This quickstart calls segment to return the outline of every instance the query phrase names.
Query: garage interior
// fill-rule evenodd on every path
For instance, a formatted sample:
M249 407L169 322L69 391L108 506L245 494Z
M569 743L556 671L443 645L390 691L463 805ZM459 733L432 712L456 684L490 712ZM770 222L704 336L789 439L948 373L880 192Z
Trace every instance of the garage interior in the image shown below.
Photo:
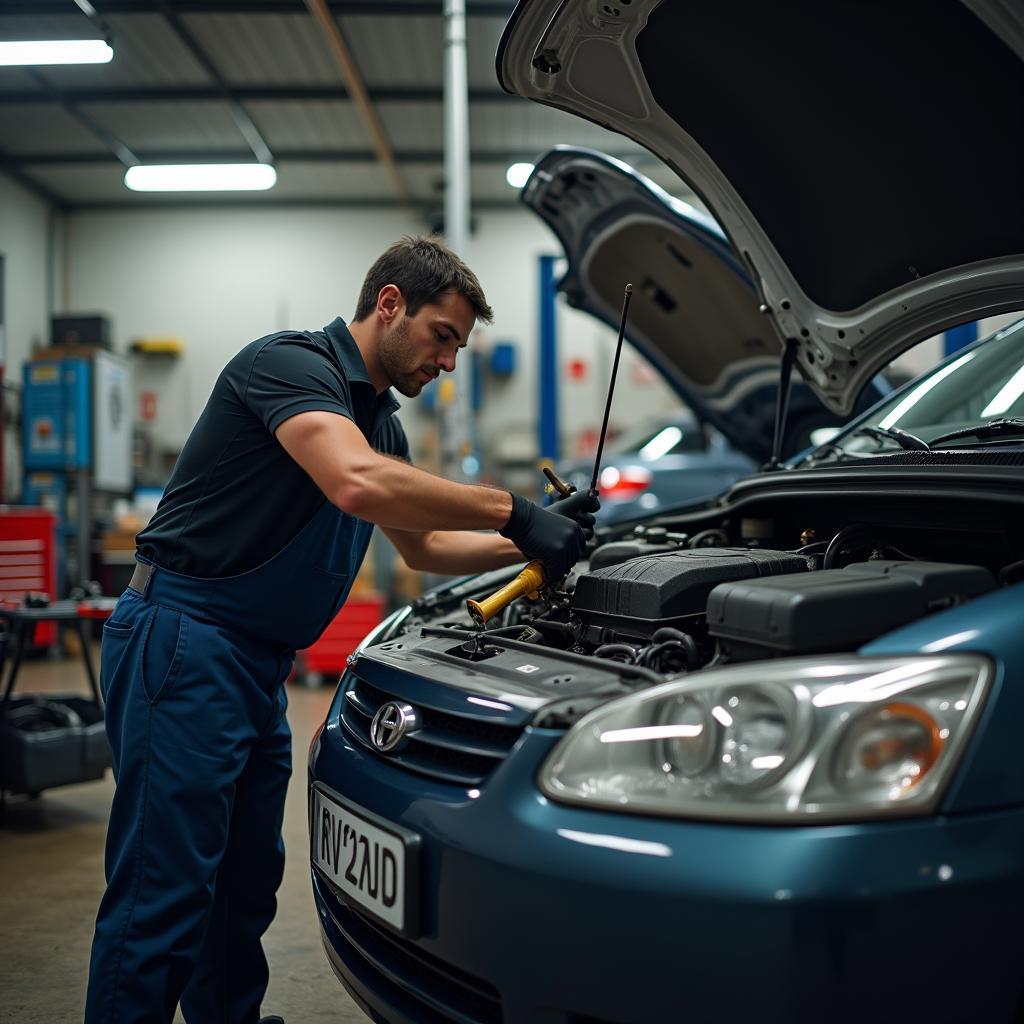
M152 516L171 470L225 362L253 339L287 329L318 330L337 316L351 317L365 267L400 236L441 232L478 275L496 315L493 325L476 328L459 371L401 409L415 465L454 479L502 486L541 500L539 462L594 458L617 333L555 296L555 283L565 264L558 240L518 198L536 158L557 144L595 149L623 161L680 201L703 211L700 198L658 159L622 135L501 91L493 59L514 2L500 0L0 0L0 40L107 40L115 54L107 64L0 66L0 566L15 566L25 544L45 544L45 554L28 579L20 568L0 570L0 608L40 612L38 620L6 619L2 677L11 697L90 701L103 618L132 575L136 534ZM0 835L0 1020L44 1024L81 1019L96 910L103 888L103 847L114 784L109 767L58 764L37 749L31 770L14 764L10 730L4 730L5 772L27 771L27 782L5 788ZM288 858L276 919L264 939L272 974L263 1010L293 1022L364 1021L365 1014L338 983L323 953L309 884L306 752L330 705L346 655L386 613L416 599L444 578L409 570L382 536L377 536L330 644L300 653L287 687L294 756L284 829ZM681 401L648 359L626 346L607 436L682 413ZM137 192L126 185L126 171L150 165L246 165L275 171L275 183L262 191ZM896 379L909 379L972 338L1013 319L1006 315L929 339L895 361ZM92 365L93 386L81 385L62 410L95 434L71 456L54 446L76 443L54 417L56 366ZM62 619L45 617L59 600L76 609ZM99 744L102 730L86 715L84 729Z

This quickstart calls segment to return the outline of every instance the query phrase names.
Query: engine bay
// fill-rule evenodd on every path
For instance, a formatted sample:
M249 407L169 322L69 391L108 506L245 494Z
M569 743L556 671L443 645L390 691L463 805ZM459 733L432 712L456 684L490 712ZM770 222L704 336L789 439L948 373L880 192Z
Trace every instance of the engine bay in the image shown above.
M416 603L400 629L412 639L418 627L424 639L451 638L443 648L446 660L472 664L476 678L502 663L503 653L532 651L544 660L590 666L603 677L608 668L635 684L646 685L718 665L782 657L851 652L880 636L1024 578L1024 551L1014 525L1020 512L1014 503L1001 507L960 504L916 498L883 506L876 496L863 503L838 495L803 501L791 494L748 502L742 510L695 513L599 535L586 562L580 562L561 586L534 600L516 600L481 628L466 613L465 599L495 591L505 580L499 573L462 581Z

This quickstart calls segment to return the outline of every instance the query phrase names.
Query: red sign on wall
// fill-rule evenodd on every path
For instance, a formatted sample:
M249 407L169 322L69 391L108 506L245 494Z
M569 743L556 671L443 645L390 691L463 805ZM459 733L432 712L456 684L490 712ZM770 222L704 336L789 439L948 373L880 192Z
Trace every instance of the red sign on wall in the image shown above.
M588 366L587 362L579 358L575 358L568 361L567 366L568 377L572 380L577 381L581 381L586 378L588 370Z
M142 391L139 396L140 402L140 419L144 422L151 422L155 421L157 413L157 394L153 391Z

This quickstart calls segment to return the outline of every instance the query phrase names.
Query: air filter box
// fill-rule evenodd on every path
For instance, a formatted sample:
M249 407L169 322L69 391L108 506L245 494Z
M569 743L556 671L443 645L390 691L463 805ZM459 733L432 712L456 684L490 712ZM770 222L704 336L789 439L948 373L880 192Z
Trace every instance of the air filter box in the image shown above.
M744 660L769 656L849 651L889 631L993 589L996 581L988 570L976 566L938 563L876 560L799 576L725 583L715 588L708 599L707 629L731 660Z
M704 615L709 594L717 585L731 581L806 572L809 564L803 556L778 551L740 548L708 548L652 553L583 574L577 581L572 601L573 611L587 627L605 627L628 637L647 639L662 625L685 626L686 618Z

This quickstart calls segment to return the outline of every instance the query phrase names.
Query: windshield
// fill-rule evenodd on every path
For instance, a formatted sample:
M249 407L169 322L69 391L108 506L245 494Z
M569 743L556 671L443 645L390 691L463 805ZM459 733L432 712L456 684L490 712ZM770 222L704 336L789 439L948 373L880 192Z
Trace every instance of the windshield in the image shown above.
M889 453L902 447L895 438L886 438L882 431L893 428L906 432L927 443L951 431L1004 418L1024 417L1024 320L1021 320L938 367L879 407L856 429L831 441L829 451L838 449L847 454ZM968 436L941 443L942 448L980 444L978 438ZM1018 437L1007 434L1004 443L1024 444L1023 429ZM875 433L860 432L863 427L883 428Z

